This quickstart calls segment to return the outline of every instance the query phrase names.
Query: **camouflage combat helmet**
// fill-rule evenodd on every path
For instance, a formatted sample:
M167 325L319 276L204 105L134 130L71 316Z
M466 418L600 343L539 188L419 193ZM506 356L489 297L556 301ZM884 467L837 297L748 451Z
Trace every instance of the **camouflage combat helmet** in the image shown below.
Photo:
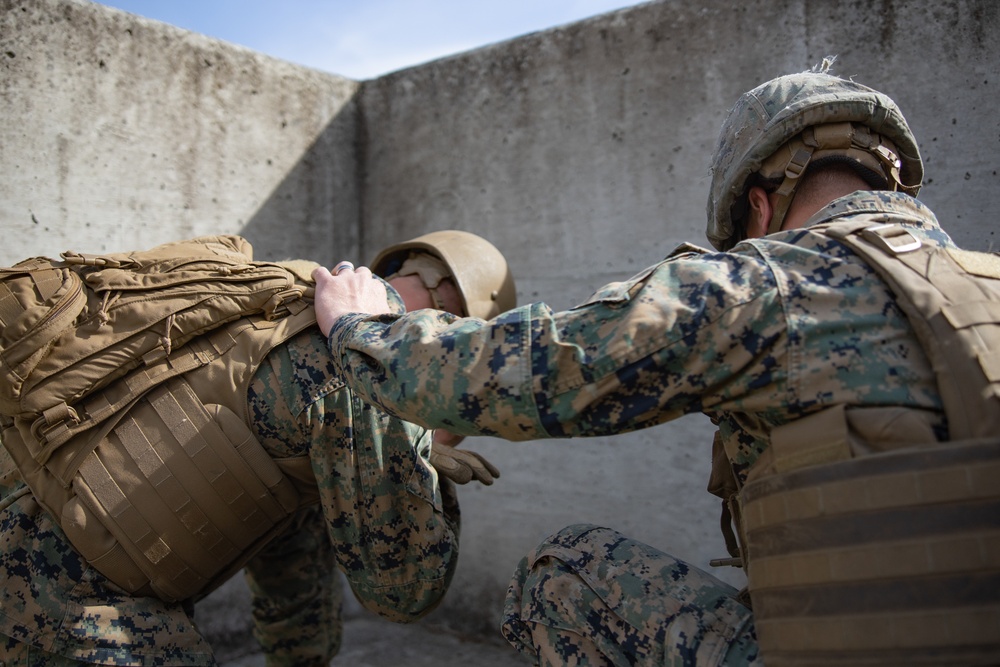
M875 189L900 190L914 196L918 192L923 175L923 168L915 138L896 104L887 96L860 84L818 71L810 71L776 78L746 93L740 98L724 123L712 164L712 181L708 204L707 238L717 249L727 250L743 238L747 204L746 194L755 174L764 179L781 179L771 232L779 228L800 176L810 164L835 161L851 166Z
M371 263L371 272L383 277L388 277L397 272L413 251L427 252L443 260L449 270L461 297L467 316L489 319L516 306L516 289L514 280L503 254L488 241L474 234L458 230L443 230L430 233L389 247L381 251Z

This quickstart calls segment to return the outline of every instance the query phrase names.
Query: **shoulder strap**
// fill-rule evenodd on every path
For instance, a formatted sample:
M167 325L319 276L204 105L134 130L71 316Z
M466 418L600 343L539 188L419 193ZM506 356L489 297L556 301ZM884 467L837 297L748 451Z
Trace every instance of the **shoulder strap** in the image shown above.
M933 366L949 423L951 438L955 440L989 436L1000 432L1000 256L925 244L902 225L870 221L853 225L831 224L810 228L843 242L873 267L894 292L900 307L907 315Z

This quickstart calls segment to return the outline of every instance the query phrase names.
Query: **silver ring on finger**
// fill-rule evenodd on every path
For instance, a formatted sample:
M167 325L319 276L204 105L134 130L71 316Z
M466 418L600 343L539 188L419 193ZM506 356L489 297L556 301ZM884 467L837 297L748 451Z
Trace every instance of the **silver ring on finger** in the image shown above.
M340 272L347 270L353 271L355 268L352 262L346 261L342 261L335 266L332 272L333 275L339 275Z

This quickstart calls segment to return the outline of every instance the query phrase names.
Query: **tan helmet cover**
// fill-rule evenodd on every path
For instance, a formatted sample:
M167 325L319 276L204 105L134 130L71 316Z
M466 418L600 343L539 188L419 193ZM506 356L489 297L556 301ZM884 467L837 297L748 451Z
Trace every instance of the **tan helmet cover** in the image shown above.
M460 293L467 315L483 319L489 319L516 306L516 288L514 280L503 254L487 240L475 234L459 230L444 230L429 233L382 250L371 263L371 272L383 277L388 277L398 272L413 251L427 252L440 258L447 266Z
M905 119L895 103L887 96L863 85L822 72L813 71L779 77L763 84L741 96L723 124L712 164L712 182L707 208L707 238L717 249L728 250L743 237L741 206L750 177L759 172L769 158L809 127L845 123L867 128L869 135L879 137L882 145L893 147L898 166L898 181L904 191L916 195L923 177L923 167L915 139ZM873 145L864 150L877 151L879 146ZM889 180L892 176L883 170Z

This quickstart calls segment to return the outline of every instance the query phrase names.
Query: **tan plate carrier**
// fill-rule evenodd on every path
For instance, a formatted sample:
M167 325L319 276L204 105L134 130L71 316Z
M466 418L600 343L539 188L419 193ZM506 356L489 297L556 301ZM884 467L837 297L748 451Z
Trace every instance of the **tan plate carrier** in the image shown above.
M906 415L837 406L789 425L789 433L774 432L769 460L761 460L740 493L744 558L761 652L768 667L834 665L1000 665L1000 259L996 255L927 246L900 225L886 225L874 215L869 219L830 223L809 229L841 240L872 265L894 291L932 361L948 418L951 442L939 443L914 419L908 427ZM863 442L877 421L888 433L889 450L875 453Z

